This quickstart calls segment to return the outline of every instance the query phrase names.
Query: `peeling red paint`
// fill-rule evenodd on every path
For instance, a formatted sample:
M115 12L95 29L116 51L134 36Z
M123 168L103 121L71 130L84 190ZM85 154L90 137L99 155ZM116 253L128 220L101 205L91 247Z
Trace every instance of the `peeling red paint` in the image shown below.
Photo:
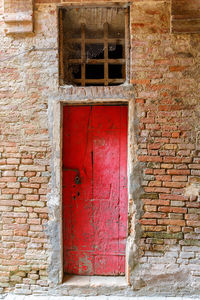
M125 270L125 246L127 226L127 106L64 106L63 131L63 230L64 252L64 270L66 273L86 275L117 275L124 274ZM76 184L75 179L78 169L81 183Z

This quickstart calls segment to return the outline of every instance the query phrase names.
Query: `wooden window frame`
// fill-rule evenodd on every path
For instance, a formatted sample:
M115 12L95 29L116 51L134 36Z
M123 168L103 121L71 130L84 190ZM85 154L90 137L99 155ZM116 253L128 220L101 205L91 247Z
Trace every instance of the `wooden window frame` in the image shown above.
M108 23L104 23L104 38L85 39L85 24L82 24L81 29L81 38L70 38L70 42L79 43L81 47L81 58L77 58L69 59L68 62L70 64L77 64L81 65L81 79L73 79L73 82L76 83L81 84L81 87L86 87L86 83L87 84L97 85L102 84L101 86L106 86L114 84L121 84L130 83L130 42L129 38L130 34L129 29L129 6L124 7L120 5L104 6L87 5L87 7L104 8L115 7L119 7L125 10L125 34L124 38L108 38ZM85 45L88 44L104 44L104 59L87 59L87 64L104 64L104 78L100 79L86 79L86 64ZM63 9L69 6L69 5L58 7L58 13L59 45L58 49L59 63L59 85L63 86L68 84L65 83L63 45L64 45L63 36L63 28L62 17ZM113 43L117 45L123 45L123 58L110 59L108 56L108 45ZM122 78L109 78L109 64L118 64L122 66ZM69 7L78 8L83 7L82 5L78 6L71 5Z

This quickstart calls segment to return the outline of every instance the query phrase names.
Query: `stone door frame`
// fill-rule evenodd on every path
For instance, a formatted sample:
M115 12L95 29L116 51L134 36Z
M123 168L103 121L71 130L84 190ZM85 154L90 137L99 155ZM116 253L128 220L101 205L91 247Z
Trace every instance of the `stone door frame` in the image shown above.
M126 269L125 274L127 282L129 283L130 276L130 272L132 268L133 261L132 260L133 252L137 251L137 242L136 244L137 236L136 231L134 228L136 223L135 221L137 217L136 211L137 205L134 201L133 194L136 191L135 184L138 185L138 174L135 181L133 177L136 162L135 159L136 144L135 119L135 102L134 98L120 99L122 98L111 98L82 99L55 99L55 97L51 97L49 103L49 121L50 133L52 144L52 149L51 166L52 170L51 191L48 196L48 205L50 212L50 218L46 230L50 240L51 247L49 261L49 280L55 284L61 284L63 280L63 251L62 228L62 127L63 105L69 104L74 105L81 105L100 104L104 105L109 104L115 104L126 103L128 106L128 155L127 162L128 166L127 170L128 188L128 227L126 249ZM81 88L73 88L77 90Z

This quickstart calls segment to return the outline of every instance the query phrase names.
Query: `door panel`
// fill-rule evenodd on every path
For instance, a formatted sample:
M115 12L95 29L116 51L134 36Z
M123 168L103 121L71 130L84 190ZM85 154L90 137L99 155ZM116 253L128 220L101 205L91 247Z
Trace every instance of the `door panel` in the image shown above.
M125 273L125 247L127 227L127 117L127 106L64 106L63 123L63 228L64 272L73 274L88 275L120 275Z

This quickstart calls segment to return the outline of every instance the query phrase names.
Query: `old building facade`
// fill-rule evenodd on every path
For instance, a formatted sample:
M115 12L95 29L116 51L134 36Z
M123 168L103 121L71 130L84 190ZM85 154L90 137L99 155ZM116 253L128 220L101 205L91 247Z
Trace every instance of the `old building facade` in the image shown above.
M200 0L170 0L133 0L128 3L124 1L105 1L23 0L0 0L0 72L1 76L0 145L0 287L1 293L13 291L24 294L57 294L71 295L79 293L94 295L99 293L133 295L157 295L198 294L200 287L200 178L200 101L199 97L200 79ZM105 281L94 288L90 283L93 279L80 286L76 277L71 285L64 282L63 263L63 221L62 190L63 174L62 170L63 152L63 107L70 105L88 105L92 106L101 105L128 105L127 154L127 178L128 182L127 205L127 231L125 261L125 280L121 286L116 280L116 285L106 286ZM126 76L122 74L123 84L109 86L109 79L107 75L104 87L97 84L85 86L85 77L80 77L84 85L78 86L61 82L62 76L62 47L60 19L59 11L71 7L98 7L102 10L102 6L119 8L128 10L127 27L124 38L126 45ZM120 63L123 69L124 62L121 58Z

